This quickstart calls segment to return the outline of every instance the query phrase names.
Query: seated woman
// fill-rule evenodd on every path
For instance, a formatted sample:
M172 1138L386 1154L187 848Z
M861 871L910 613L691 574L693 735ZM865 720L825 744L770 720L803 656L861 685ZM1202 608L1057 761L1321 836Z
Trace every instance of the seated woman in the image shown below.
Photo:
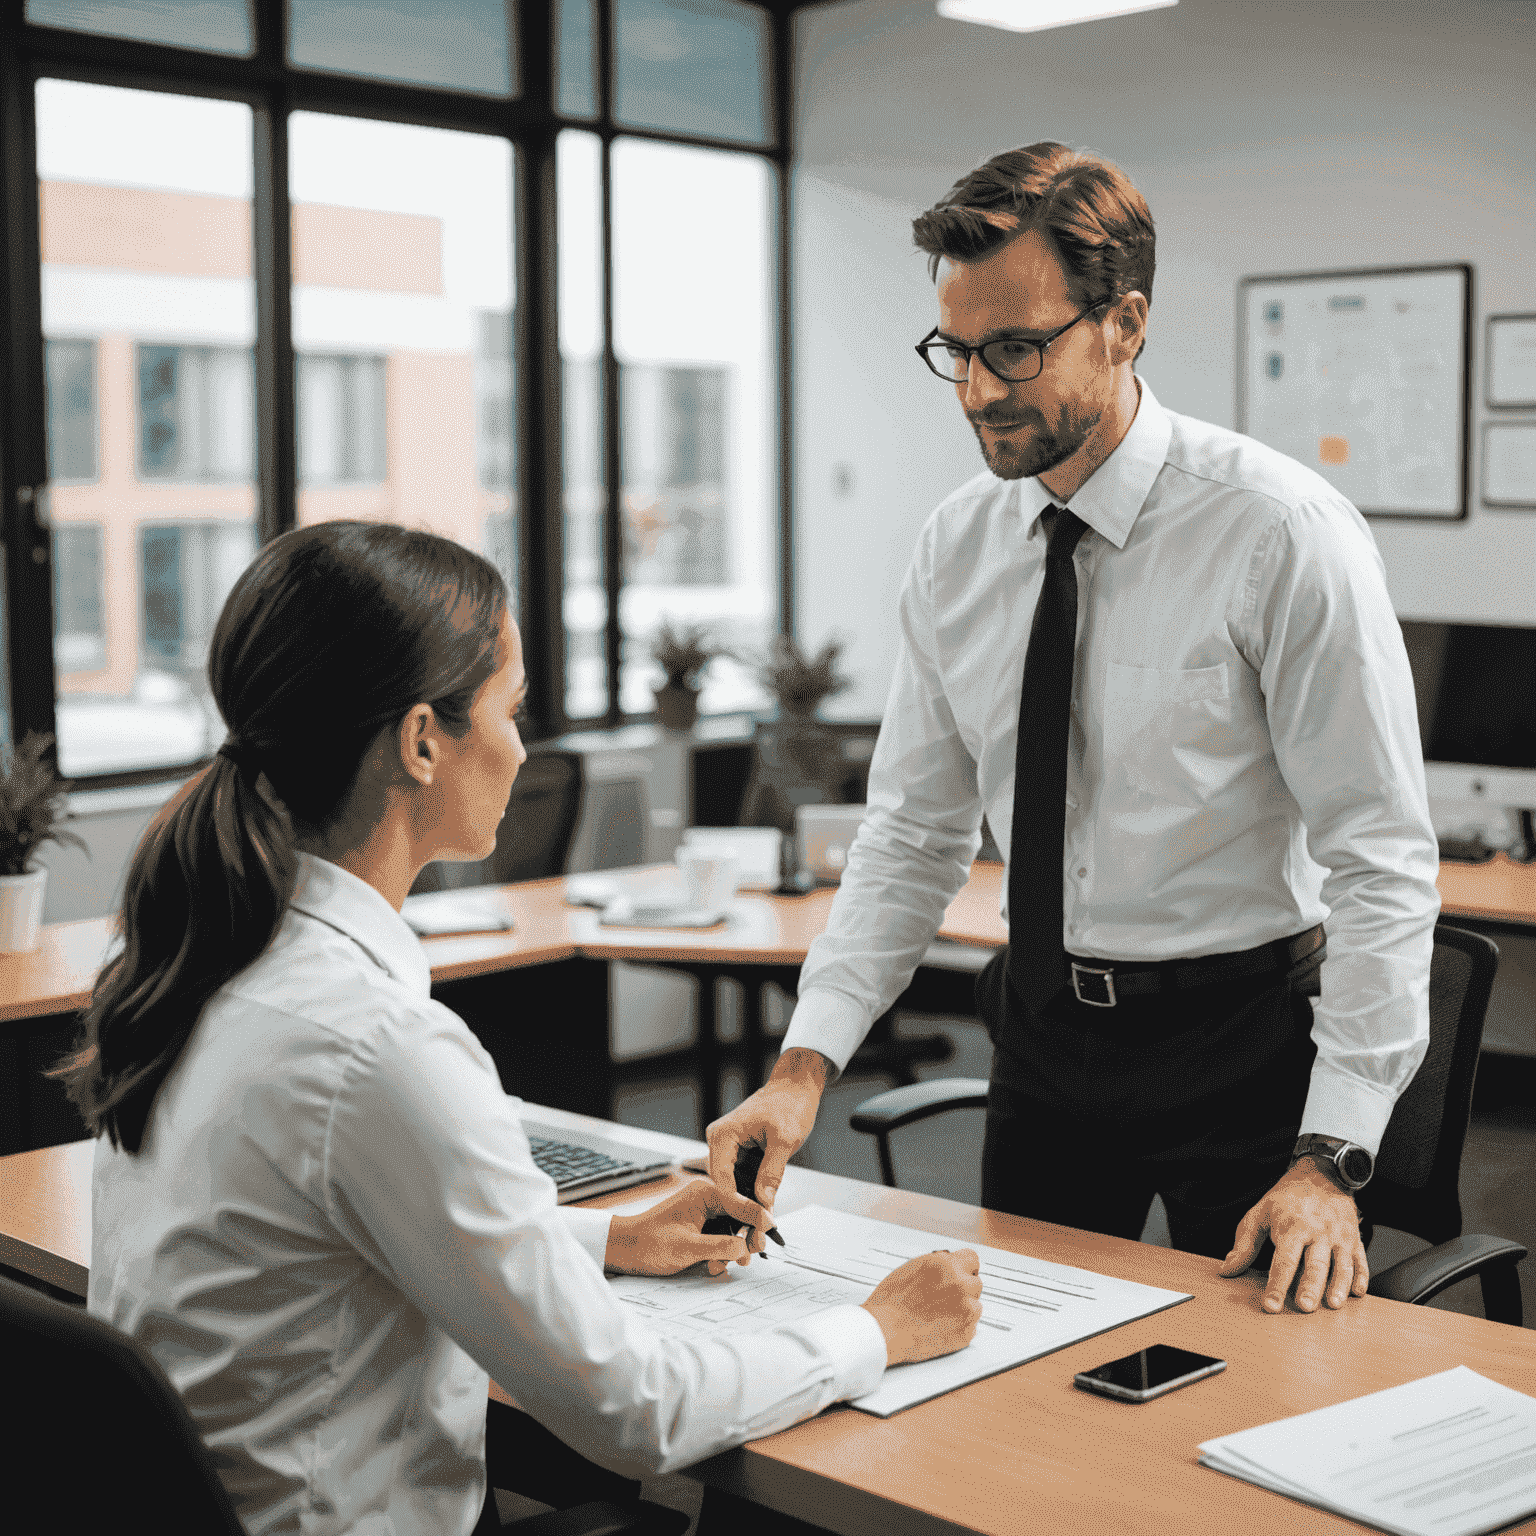
M794 1326L686 1340L658 1336L611 1295L603 1268L653 1274L751 1259L746 1240L701 1233L706 1217L723 1212L763 1232L768 1214L747 1199L725 1204L700 1180L638 1217L559 1207L486 1052L458 1016L430 998L428 962L399 907L427 861L487 857L524 753L515 720L527 686L503 580L489 563L451 540L387 525L337 521L288 533L267 545L231 591L210 646L209 683L231 735L210 767L187 784L148 830L129 867L122 910L123 948L99 978L67 1084L99 1142L94 1173L90 1310L143 1341L180 1390L249 1531L465 1536L483 1511L488 1374L569 1447L629 1476L682 1466L871 1389L887 1363L940 1355L968 1343L980 1313L975 1254L931 1254L894 1272L861 1307L838 1307ZM545 1029L556 1020L518 1018L515 973L508 977L507 1028Z

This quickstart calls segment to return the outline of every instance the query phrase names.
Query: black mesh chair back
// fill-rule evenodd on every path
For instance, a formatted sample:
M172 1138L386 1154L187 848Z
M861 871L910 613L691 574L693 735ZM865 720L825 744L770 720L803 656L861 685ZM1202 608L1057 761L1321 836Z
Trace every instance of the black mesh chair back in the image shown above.
M582 803L583 787L582 758L577 752L534 750L520 769L500 828L495 852L484 861L460 863L439 862L427 865L412 888L412 894L555 877L564 874Z
M1486 1010L1498 961L1498 947L1484 936L1443 923L1436 924L1430 980L1430 1040L1427 1054L1408 1088L1398 1100L1379 1149L1375 1175L1357 1199L1365 1218L1374 1224L1389 1226L1437 1244L1461 1235L1462 1219L1458 1185Z
M847 770L842 759L839 738L827 724L813 720L778 720L758 723L754 732L752 768L743 797L740 816L742 826L777 827L788 837L794 834L796 809L799 805L840 803Z
M32 1508L24 1526L56 1536L97 1536L105 1529L130 1527L142 1519L151 1530L242 1536L243 1528L181 1398L157 1362L141 1344L79 1308L51 1298L8 1279L0 1278L0 1351L13 1412L8 1414L6 1498L15 1517Z

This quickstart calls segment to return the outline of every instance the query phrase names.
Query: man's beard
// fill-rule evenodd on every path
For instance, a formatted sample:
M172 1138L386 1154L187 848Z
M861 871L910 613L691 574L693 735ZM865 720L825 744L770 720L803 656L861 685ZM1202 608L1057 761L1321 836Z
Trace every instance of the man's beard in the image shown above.
M985 422L969 417L988 469L1000 479L1011 480L1038 476L1059 465L1078 451L1098 424L1099 417L1083 418L1064 412L1056 432L1044 431L1042 422L1027 442L1017 445L996 438L989 444L981 429Z

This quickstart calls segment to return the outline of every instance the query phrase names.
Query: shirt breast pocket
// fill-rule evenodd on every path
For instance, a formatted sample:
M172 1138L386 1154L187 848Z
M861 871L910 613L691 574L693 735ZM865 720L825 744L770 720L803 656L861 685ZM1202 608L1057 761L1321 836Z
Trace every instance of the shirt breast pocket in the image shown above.
M1207 801L1226 779L1220 764L1232 753L1233 709L1230 663L1191 669L1147 668L1110 661L1107 667L1102 718L1103 775L1106 785L1117 785L1132 795L1187 805Z

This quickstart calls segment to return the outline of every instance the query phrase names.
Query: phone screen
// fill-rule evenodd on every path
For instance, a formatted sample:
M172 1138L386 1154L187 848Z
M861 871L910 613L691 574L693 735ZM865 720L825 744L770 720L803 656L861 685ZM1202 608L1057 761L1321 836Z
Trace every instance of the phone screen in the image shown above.
M1156 1345L1080 1374L1091 1381L1098 1381L1129 1392L1147 1392L1184 1377L1223 1363L1214 1357L1165 1345Z

